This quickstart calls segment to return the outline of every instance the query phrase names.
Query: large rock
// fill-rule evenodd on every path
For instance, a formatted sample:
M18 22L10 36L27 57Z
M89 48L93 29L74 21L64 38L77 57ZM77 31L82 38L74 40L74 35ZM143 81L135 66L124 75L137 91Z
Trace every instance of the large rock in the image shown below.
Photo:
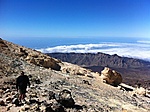
M106 83L116 86L120 84L122 82L122 78L121 74L115 71L116 70L111 70L110 68L106 67L105 66L104 70L101 71L101 78L106 81Z
M60 70L61 66L59 65L57 61L50 57L42 55L34 54L30 53L26 58L26 59L29 63L33 63L33 64L47 68L51 68L55 70Z
M88 70L77 65L74 65L66 63L64 64L66 65L61 68L62 73L69 73L71 75L77 75L86 76L86 75L89 71Z
M55 98L57 102L61 104L65 107L73 107L75 103L73 98L72 97L71 92L70 91L65 89L66 90L62 90L58 95L59 96L55 96L57 97Z

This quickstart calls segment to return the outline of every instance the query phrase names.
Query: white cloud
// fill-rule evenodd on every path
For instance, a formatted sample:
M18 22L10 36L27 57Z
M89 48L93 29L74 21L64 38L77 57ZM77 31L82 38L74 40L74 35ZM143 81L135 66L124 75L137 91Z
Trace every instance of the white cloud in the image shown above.
M141 43L150 44L150 41L147 41L141 40L136 42Z
M131 43L111 43L111 42L96 44L84 44L86 45L82 44L75 45L63 46L59 46L53 47L42 49L37 49L37 50L42 52L45 53L52 53L56 52L67 53L73 52L78 53L95 53L100 52L110 54L110 55L117 54L120 56L123 56L137 58L142 59L150 61L150 44L146 44L142 41L137 41L139 42L135 44ZM147 40L146 42L148 42Z

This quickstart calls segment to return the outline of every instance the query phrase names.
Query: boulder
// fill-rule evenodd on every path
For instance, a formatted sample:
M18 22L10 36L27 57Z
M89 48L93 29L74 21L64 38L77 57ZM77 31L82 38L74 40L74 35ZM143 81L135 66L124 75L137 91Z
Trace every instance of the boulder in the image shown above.
M114 70L109 69L111 68L105 67L104 70L101 71L101 77L105 82L106 80L106 83L116 86L120 84L122 82L122 78L121 74Z
M51 58L46 58L45 60L44 58L43 64L42 62L43 67L49 68L49 67L55 70L60 70L61 67Z
M0 104L1 106L5 106L5 102L1 99L0 100Z
M72 75L78 75L85 76L87 73L89 71L76 65L67 65L69 66L65 66L61 68L62 73L70 73Z
M65 89L61 91L58 95L59 96L55 96L56 101L61 104L65 107L73 107L75 103L73 98L72 97L71 92L68 90Z
M29 63L33 63L33 64L47 68L53 68L51 69L58 70L59 71L61 67L57 62L57 60L56 62L53 58L47 57L45 55L45 57L41 55L37 56L39 55L33 54L31 54L27 56L26 59Z

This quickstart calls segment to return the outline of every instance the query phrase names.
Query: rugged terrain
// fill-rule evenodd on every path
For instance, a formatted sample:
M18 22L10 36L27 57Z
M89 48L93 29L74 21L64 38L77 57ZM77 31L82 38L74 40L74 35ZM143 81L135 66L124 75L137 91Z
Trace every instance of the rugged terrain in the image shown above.
M141 86L146 88L150 87L150 62L138 59L123 57L118 56L117 54L113 55L106 54L102 53L95 53L97 54L91 53L49 53L47 54L53 57L61 60L67 62L79 65L80 66L90 69L93 71L98 72L100 73L102 69L106 66L111 68L121 73L123 78L123 82L132 86L141 85Z
M83 68L77 65L72 64L53 58L34 50L8 42L4 40L0 39L0 83L0 112L6 112L4 111L15 112L20 112L24 111L33 112L37 111L40 112L146 112L150 111L150 104L149 93L147 89L145 94L137 94L137 92L133 90L131 91L127 91L126 88L119 86L119 85L115 87L108 84L104 83L101 77L101 74L93 72L91 70ZM22 104L17 104L17 99L18 94L15 87L15 80L19 75L21 71L24 71L26 75L30 77L31 86L28 91L26 95L26 102L22 102ZM70 105L72 100L67 100L69 101L65 103L70 106L67 106L58 101L58 97L63 90L67 90L70 91L75 104L74 105Z

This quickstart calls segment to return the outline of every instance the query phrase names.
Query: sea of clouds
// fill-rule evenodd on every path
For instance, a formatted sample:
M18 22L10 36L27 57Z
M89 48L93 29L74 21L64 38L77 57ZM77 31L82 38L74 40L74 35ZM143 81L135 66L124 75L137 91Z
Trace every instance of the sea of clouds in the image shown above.
M120 56L136 58L145 60L150 61L150 41L138 41L135 43L120 43L108 42L96 44L83 44L73 45L69 45L65 46L67 45L53 47L47 48L37 49L37 50L42 52L45 53L57 53L55 52L64 53L68 53L72 52L79 53L95 53L99 52L106 53L111 55L116 54Z

